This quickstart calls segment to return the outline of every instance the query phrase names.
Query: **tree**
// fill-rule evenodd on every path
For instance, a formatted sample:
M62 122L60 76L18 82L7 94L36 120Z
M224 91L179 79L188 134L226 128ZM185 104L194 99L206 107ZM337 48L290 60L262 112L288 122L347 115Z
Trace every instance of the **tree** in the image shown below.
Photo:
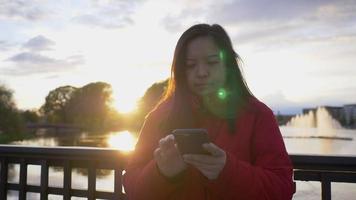
M144 120L144 118L148 113L148 112L152 110L163 96L167 88L169 79L160 82L157 82L150 86L146 91L143 97L139 100L138 105L138 112L135 113L130 116L126 116L126 124L129 128L138 129L140 128Z
M20 117L16 107L16 105L13 99L13 92L9 89L2 85L0 85L0 132L6 133L7 134L11 133L12 134L20 133L23 127L23 124Z
M138 104L139 111L144 115L145 115L151 110L152 110L159 100L161 99L165 92L168 85L168 79L163 81L155 83L149 87L146 91L144 95L140 100Z
M65 113L65 108L68 102L71 98L73 94L77 89L76 87L70 86L69 85L65 86L59 87L51 91L50 91L45 100L45 102L42 106L40 110L46 117L47 118L47 122L54 123L65 123L68 121L67 118L68 117L66 111Z
M40 119L40 117L38 113L36 112L38 111L32 110L23 110L25 111L21 111L21 114L20 112L22 118L25 123L35 123L39 121Z
M112 97L112 89L110 84L102 82L98 82L94 83L91 83L77 90L73 93L72 97L68 102L65 107L65 112L68 118L68 121L74 124L79 125L85 129L92 131L104 130L110 128L112 108L111 109Z

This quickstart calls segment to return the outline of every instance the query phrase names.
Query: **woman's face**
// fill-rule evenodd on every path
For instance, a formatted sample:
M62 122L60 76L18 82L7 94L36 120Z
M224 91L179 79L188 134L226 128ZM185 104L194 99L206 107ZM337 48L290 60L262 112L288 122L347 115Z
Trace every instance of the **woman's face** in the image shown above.
M186 75L188 87L190 91L199 96L203 96L210 95L215 93L224 86L226 78L226 68L221 57L219 49L210 36L206 36L200 37L194 39L187 44L187 53L185 63L186 67Z

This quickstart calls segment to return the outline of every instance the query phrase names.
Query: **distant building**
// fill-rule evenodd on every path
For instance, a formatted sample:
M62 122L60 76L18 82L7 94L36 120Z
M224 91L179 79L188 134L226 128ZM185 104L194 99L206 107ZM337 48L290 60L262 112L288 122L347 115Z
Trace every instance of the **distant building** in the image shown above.
M338 107L334 106L324 106L324 107L329 113L333 118L340 122L341 125L344 125L345 123L345 116L344 107L336 106Z
M347 127L351 127L356 128L356 104L346 104L348 105L344 105L343 109L344 115L345 126Z
M314 114L316 112L317 108L303 108L302 111L303 114L308 114L311 110Z

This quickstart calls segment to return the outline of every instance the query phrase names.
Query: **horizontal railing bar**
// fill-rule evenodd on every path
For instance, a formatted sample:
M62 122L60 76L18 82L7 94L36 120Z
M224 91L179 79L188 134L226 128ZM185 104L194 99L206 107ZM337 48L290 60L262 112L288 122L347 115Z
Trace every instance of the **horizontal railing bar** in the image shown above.
M7 183L7 189L10 190L14 190L19 191L20 189L20 185L15 183Z
M20 164L22 159L25 158L27 165L41 165L44 159L45 160L46 160L49 166L52 167L64 167L64 162L69 159L62 158L64 159L58 158L61 160L53 160L53 158L49 158L43 157L39 158L25 157L17 156L17 158L12 157L2 156L0 153L0 157L7 157L7 160L9 164ZM109 169L107 170L114 169L124 169L124 165L112 160L100 160L102 161L96 164L96 169ZM71 162L73 166L73 168L88 168L88 163L92 160L84 160L80 161L76 160L71 160Z
M318 171L300 170L295 170L294 173L294 178L295 180L308 181L319 181L319 182L327 180L331 182L337 182L352 183L356 183L356 173L352 172L332 172Z
M112 160L112 159L116 160L120 162L124 162L126 157L127 157L128 153L124 153L116 149L110 148L86 147L56 147L35 147L31 146L9 145L0 145L0 155L4 155L6 154L14 156L17 155L21 155L23 156L27 155L31 156L35 155L39 156L40 155L48 157L49 156L56 156L57 159L60 155L67 159L71 159L75 158L80 160L85 159L96 160L94 159L100 160L107 159Z
M290 155L290 157L293 163L294 169L320 170L343 171L356 171L356 157L354 156L333 156L311 155L303 155L293 154L295 155Z
M295 169L322 170L352 171L356 171L356 157L345 157L329 156L297 155L290 155L292 161ZM86 167L88 164L83 162L87 161L91 161L96 160L95 157L90 157L90 151L87 152L88 156L78 158L67 156L57 157L59 156L43 156L37 157L34 154L25 156L16 154L17 155L12 154L4 155L0 145L0 157L8 157L8 163L21 163L22 158L25 158L28 164L40 165L42 160L48 160L48 164L51 166L63 166L66 160L73 160L73 167ZM97 168L106 169L123 168L128 157L121 157L121 158L116 155L107 155L100 159L100 161ZM74 148L73 151L77 151Z
M95 191L95 194L96 198L111 198L115 197L115 196L114 192ZM70 191L72 196L85 197L89 196L88 195L88 191L83 189L84 190L76 189L71 189ZM64 193L64 189L62 188L52 187L48 187L48 194L63 195ZM26 187L26 191L28 192L39 193L41 192L41 187L39 186L27 185ZM18 184L14 184L8 183L8 190L19 191L20 189L20 185Z
M40 160L46 159L51 160L74 160L83 161L87 160L106 161L117 162L120 164L124 164L126 156L110 155L104 155L100 160L100 157L90 157L90 152L86 152L89 154L86 156L80 156L76 157L74 156L60 155L50 154L46 155L38 154L33 153L33 154L10 153L2 153L0 148L0 156L3 157L7 157L12 158L13 162L19 162L20 158L27 158L33 160L33 162ZM109 157L112 156L114 157Z
M69 160L74 159L94 160L96 159L100 160L100 161L104 159L113 160L121 162L126 161L128 154L123 153L118 150L111 148L85 147L34 147L30 146L8 145L0 145L0 155L8 154L8 156L23 156L28 155L31 157L42 155L46 157L46 158L63 159ZM295 168L301 169L306 168L322 168L323 166L330 167L337 166L354 169L356 168L356 156L337 156L309 155L291 154L290 157L293 163ZM64 157L57 157L62 156Z

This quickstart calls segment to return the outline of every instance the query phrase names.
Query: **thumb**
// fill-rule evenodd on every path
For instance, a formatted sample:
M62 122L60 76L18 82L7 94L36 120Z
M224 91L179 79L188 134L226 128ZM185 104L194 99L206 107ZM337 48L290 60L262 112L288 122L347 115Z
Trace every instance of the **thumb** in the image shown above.
M217 157L225 155L225 151L220 148L214 144L212 143L205 143L204 145L203 143L203 148L208 151L208 152L212 154L212 156L217 156Z

